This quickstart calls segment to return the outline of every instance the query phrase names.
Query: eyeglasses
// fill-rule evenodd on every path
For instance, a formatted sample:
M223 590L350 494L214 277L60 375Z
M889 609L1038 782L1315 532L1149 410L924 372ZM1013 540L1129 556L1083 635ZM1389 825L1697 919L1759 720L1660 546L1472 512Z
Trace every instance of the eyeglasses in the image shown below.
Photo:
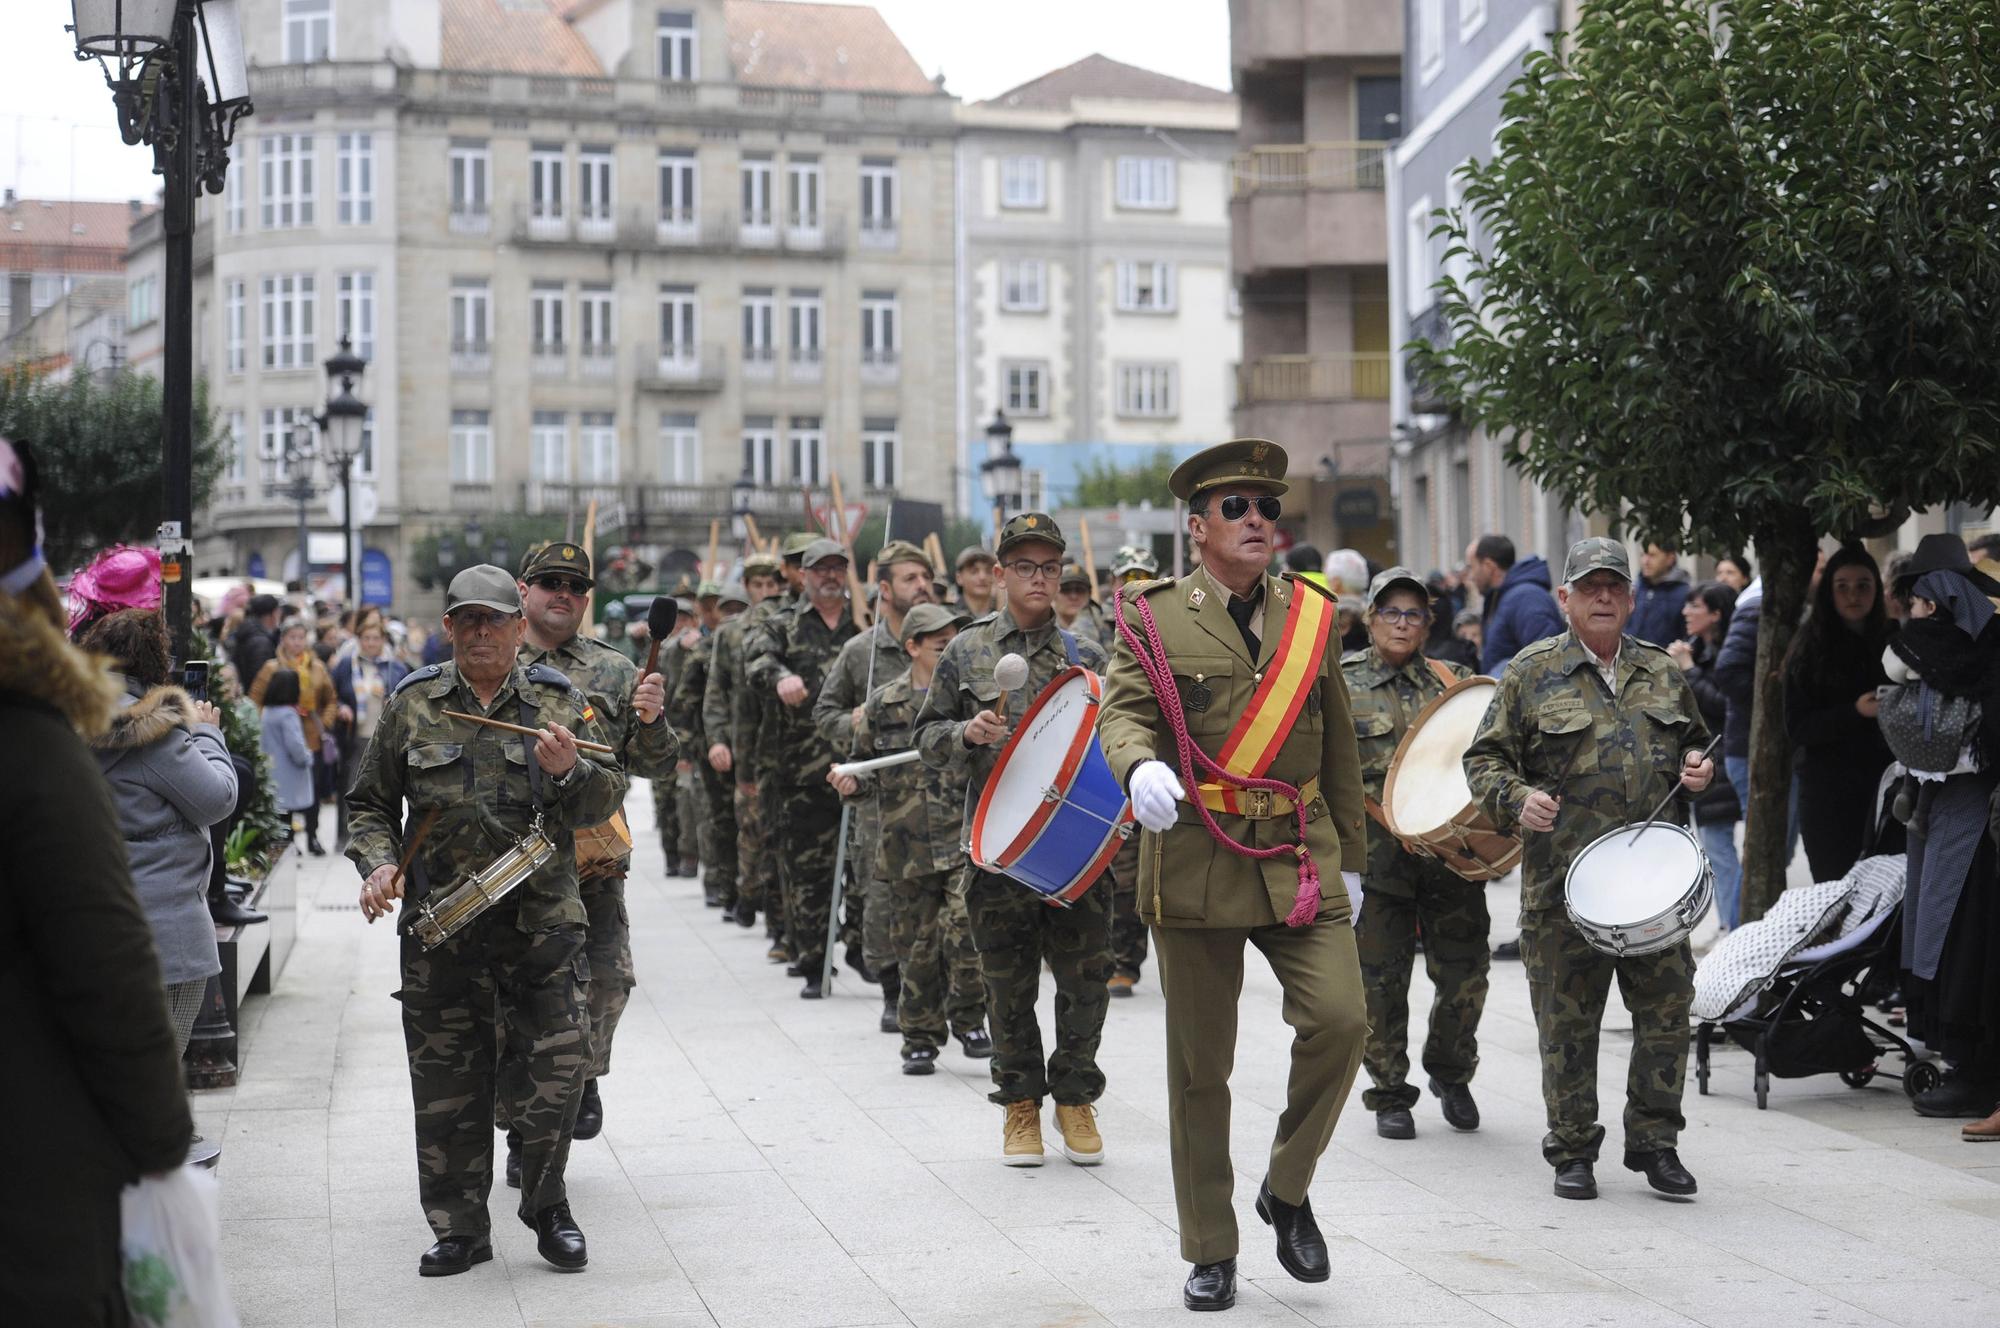
M548 593L566 593L581 597L586 596L592 588L592 583L580 579L557 576L539 576L532 580L529 584Z
M1222 498L1217 509L1222 519L1232 522L1244 520L1254 502L1256 510L1266 521L1276 522L1281 514L1282 508L1279 498L1269 495L1262 495L1253 499L1244 495L1231 494ZM1205 508L1195 515L1207 516L1210 510Z
M469 609L457 609L449 615L454 627L472 631L477 631L502 628L513 621L515 615L509 614Z
M1392 609L1377 609L1374 615L1377 620L1392 626L1403 625L1418 625L1425 621L1429 611L1421 609Z
M1051 580L1060 576L1062 568L1061 561L1034 562L1024 559L1020 559L1003 564L1011 573L1023 580L1040 579Z

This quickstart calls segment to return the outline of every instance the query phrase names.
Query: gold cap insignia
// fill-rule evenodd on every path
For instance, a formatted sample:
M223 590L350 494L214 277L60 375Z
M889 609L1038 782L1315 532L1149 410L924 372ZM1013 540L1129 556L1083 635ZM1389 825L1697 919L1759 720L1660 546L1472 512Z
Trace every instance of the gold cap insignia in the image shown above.
M565 545L562 551L563 558L568 559L573 559L578 556L578 552L573 546Z
M1028 528L1032 529L1038 527L1040 523L1039 517L1030 515L1023 518L1023 524Z
M1258 440L1251 449L1251 460L1261 463L1269 452L1269 443Z

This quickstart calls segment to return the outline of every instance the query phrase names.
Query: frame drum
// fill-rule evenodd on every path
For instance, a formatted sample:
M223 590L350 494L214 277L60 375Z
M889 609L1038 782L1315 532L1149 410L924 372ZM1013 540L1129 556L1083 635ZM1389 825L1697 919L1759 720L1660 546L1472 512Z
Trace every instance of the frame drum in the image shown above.
M1439 858L1451 871L1469 880L1495 880L1514 868L1522 853L1521 839L1501 833L1474 800L1465 777L1463 759L1498 688L1494 679L1477 676L1457 681L1426 705L1411 725L1392 758L1382 797L1383 815L1391 832L1413 853Z

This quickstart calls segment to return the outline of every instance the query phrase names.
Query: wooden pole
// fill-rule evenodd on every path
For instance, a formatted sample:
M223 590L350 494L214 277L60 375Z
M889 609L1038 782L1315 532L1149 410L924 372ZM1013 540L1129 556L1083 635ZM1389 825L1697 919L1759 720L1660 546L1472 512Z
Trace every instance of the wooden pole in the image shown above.
M841 484L837 471L830 474L834 522L838 531L834 537L840 540L846 550L852 616L857 628L865 630L867 625L866 591L855 563L853 532L849 530Z
M597 501L593 497L587 507L581 544L586 557L595 573L594 541L597 513ZM583 635L594 639L598 634L594 614L594 592L586 596L583 616L580 630Z
M925 550L932 560L934 577L943 577L947 569L940 537L936 531L928 532L925 538Z
M764 542L753 516L746 514L744 518L744 525L752 550L762 552L764 548Z
M702 569L704 577L711 580L716 579L716 564L718 556L719 534L720 523L719 518L711 520L706 560Z
M1094 604L1098 599L1098 579L1089 526L1087 518L1080 516L1078 520L1080 539L1083 557L1083 568L1089 579L1089 598Z
M1005 520L1004 511L1001 505L995 504L993 508L993 525L996 555L1001 532Z

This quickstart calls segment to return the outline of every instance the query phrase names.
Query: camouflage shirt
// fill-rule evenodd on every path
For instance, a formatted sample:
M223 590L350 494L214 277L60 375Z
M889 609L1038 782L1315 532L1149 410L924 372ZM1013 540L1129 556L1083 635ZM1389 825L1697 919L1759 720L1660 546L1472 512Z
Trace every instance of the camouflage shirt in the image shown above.
M703 718L704 701L712 668L716 633L704 628L696 645L688 650L685 662L668 701L667 718L686 739L691 759L705 759L705 751L712 741L706 735Z
M739 781L762 783L774 777L777 752L775 744L783 707L769 687L758 687L749 678L749 668L756 656L755 644L761 628L800 603L800 597L789 592L764 600L747 614L737 661L738 672L732 680L735 735L750 752L747 765L740 756L736 765Z
M518 662L489 705L483 705L449 662L413 672L390 697L349 797L351 838L347 854L364 876L399 861L404 844L406 801L412 827L434 809L440 814L412 867L410 893L440 899L463 877L486 867L527 833L536 815L535 784L539 784L545 831L556 845L555 855L499 906L515 909L516 926L525 933L586 921L575 868L574 829L602 823L621 807L629 780L623 770L581 752L569 787L557 788L555 779L535 766L530 776L534 739L446 717L445 710L456 710L536 727L558 722L587 740L610 743L613 736L598 724L587 696L543 666L534 670L544 681L531 681L528 666ZM413 915L406 905L397 921L405 930Z
M1676 779L1685 754L1706 746L1710 736L1685 677L1664 650L1629 636L1623 637L1615 664L1615 696L1574 634L1567 632L1524 648L1505 671L1463 764L1472 795L1504 832L1519 833L1519 810L1534 788L1561 797L1562 807L1551 833L1524 832L1522 909L1528 911L1562 907L1566 869L1580 849L1612 829L1644 819ZM1669 804L1666 817L1680 819L1676 804Z
M1400 668L1391 668L1372 646L1343 656L1341 666L1348 690L1365 795L1379 805L1394 752L1423 708L1446 689L1429 660L1417 653ZM1372 885L1438 865L1433 860L1418 858L1405 852L1400 843L1372 818L1368 828L1368 862L1366 873ZM1455 680L1471 676L1465 667L1441 662Z
M1109 656L1114 645L1113 632L1108 619L1108 611L1102 606L1094 602L1087 602L1080 611L1076 620L1069 628L1080 640L1089 639Z
M522 666L542 662L559 671L590 698L597 721L618 753L617 759L629 777L658 778L670 775L677 757L679 739L665 716L648 725L640 722L630 703L639 681L639 668L611 643L578 635L552 650L542 650L524 638L517 657Z
M813 722L820 735L841 758L871 754L865 733L855 733L853 711L868 699L872 691L909 673L911 657L890 631L885 621L844 644L813 705Z
M879 807L880 835L877 878L892 881L957 870L965 861L960 832L964 782L950 771L919 761L877 771L862 778L860 797L874 796ZM881 756L915 747L915 723L926 696L907 674L875 689L865 707L866 756Z
M859 633L845 607L830 626L809 598L801 598L795 605L752 627L746 638L746 677L751 688L768 695L776 716L765 726L771 740L763 752L775 781L788 786L822 785L837 753L814 729L812 704L843 647ZM806 699L797 706L786 705L774 694L779 681L788 675L795 675L806 685Z
M746 779L750 754L747 745L750 734L738 734L735 720L736 698L741 686L741 648L750 615L747 611L721 623L711 640L710 657L701 703L701 728L709 745L720 743L730 747L735 761L744 765Z

